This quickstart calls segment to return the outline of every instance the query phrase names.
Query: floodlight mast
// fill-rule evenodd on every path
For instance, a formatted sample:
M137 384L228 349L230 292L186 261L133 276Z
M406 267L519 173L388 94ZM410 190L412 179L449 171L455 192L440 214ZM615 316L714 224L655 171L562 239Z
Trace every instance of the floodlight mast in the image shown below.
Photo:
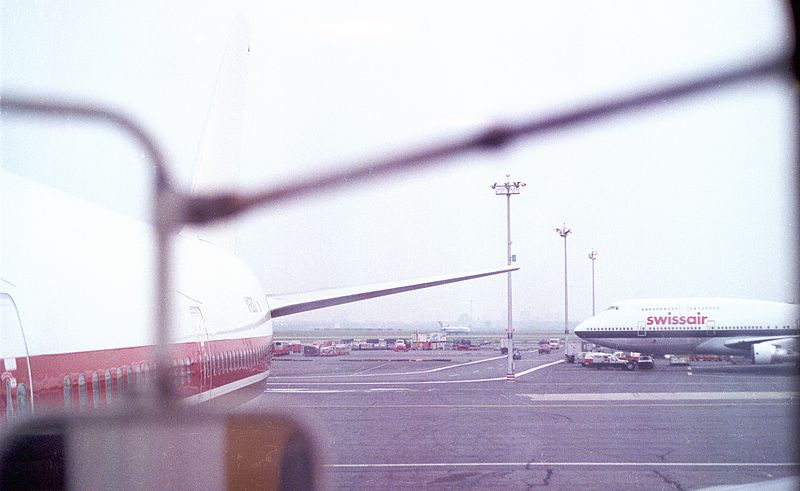
M566 337L569 337L568 318L568 298L567 275L567 236L572 232L564 223L563 227L554 229L564 240L564 285L565 307L565 325L564 332Z
M597 251L594 249L592 249L588 256L591 261L592 271L592 316L596 315L595 314L595 262L597 255Z
M522 181L510 181L510 174L506 174L506 183L493 183L491 188L495 190L495 195L502 195L506 196L507 212L507 264L510 265L516 259L512 256L511 249L511 234L510 201L511 195L520 193L520 188L527 185ZM512 311L512 281L511 272L507 272L507 294L508 298L507 313L507 328L506 333L508 342L507 349L507 371L506 380L512 383L515 379L513 357L513 334Z

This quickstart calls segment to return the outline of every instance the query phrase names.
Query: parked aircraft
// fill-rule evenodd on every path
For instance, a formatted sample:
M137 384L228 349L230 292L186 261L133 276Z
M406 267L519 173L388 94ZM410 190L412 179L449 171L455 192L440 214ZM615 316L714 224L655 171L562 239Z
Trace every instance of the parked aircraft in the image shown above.
M672 299L633 299L616 302L602 312L579 324L575 329L576 335L593 343L616 349L651 354L704 354L749 356L758 364L800 361L798 350L798 338L800 334L800 305L756 300L717 298L676 298Z
M472 330L468 327L460 326L454 326L444 325L440 320L440 330L444 332L449 334L466 333L470 332Z

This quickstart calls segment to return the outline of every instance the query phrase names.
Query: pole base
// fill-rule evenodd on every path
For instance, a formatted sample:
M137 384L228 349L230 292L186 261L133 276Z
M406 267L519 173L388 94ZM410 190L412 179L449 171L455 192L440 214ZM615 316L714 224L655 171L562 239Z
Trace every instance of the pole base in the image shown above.
M509 382L514 382L515 380L515 375L512 371L511 373L507 373L506 377L506 381Z

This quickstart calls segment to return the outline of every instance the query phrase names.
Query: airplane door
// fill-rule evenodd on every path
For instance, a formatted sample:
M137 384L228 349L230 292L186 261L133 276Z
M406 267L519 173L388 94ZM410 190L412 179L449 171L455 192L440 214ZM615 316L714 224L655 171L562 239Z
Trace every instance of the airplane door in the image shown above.
M715 321L711 320L707 321L706 322L706 327L705 334L708 336L714 336L715 334Z
M644 321L638 321L638 325L637 336L641 337L645 337L646 336L645 323Z
M0 426L5 426L16 418L33 411L33 386L27 345L16 305L10 295L6 293L0 293L0 410L4 413L0 417L0 421L5 421Z
M210 390L212 382L212 375L210 359L210 354L207 331L204 318L199 307L195 306L190 306L190 312L195 335L197 350L196 355L199 377L200 392L204 392Z

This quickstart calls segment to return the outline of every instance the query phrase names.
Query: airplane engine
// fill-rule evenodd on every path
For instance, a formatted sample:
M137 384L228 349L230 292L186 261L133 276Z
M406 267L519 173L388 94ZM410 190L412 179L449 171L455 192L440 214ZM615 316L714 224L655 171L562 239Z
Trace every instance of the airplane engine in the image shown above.
M791 349L784 348L771 342L763 342L752 345L752 356L755 364L768 364L800 360L800 354Z

